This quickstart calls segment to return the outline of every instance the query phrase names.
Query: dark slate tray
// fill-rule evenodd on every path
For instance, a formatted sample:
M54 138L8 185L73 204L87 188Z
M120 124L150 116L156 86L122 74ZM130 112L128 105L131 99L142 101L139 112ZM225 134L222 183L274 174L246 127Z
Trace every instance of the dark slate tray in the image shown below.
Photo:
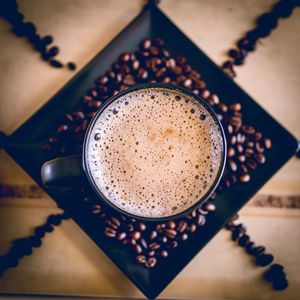
M105 72L121 53L125 51L134 51L143 38L154 37L162 37L166 42L166 48L176 55L181 54L186 56L190 64L201 73L207 84L209 89L218 94L222 101L226 103L226 99L236 99L241 102L244 108L243 112L245 123L254 124L258 130L272 139L273 147L268 151L266 163L253 171L251 181L247 184L237 184L219 194L215 201L217 208L216 212L208 216L206 225L199 230L200 234L195 234L187 241L170 253L168 258L160 262L152 269L147 269L135 263L135 258L131 250L126 247L120 247L120 243L109 239L99 233L99 229L94 222L82 201L74 191L47 191L58 204L71 214L73 218L78 224L90 237L132 281L148 298L155 298L224 225L293 155L297 148L297 142L295 138L265 111L218 67L173 24L156 6L145 9L106 47L45 105L8 138L4 148L29 175L41 186L40 175L41 164L49 158L41 150L41 143L54 132L64 115L74 109L88 88L92 86L96 77Z

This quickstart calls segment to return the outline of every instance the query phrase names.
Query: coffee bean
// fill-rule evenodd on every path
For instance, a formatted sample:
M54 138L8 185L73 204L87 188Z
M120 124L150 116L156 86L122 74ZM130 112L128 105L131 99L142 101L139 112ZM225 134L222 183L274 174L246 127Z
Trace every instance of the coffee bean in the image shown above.
M160 248L160 245L156 242L149 244L149 249L152 250L156 250Z
M173 229L165 229L165 231L164 231L166 236L172 239L174 239L176 237L177 233L177 231Z
M140 243L143 247L144 249L148 249L148 245L145 239L144 238L140 238L139 243L140 241Z
M228 157L233 157L235 154L235 152L234 148L230 147L229 149L228 147L227 154Z
M170 242L169 247L172 248L177 248L178 246L178 242L175 240L174 240Z
M285 279L281 279L283 280L274 281L272 286L274 290L276 290L280 291L286 289L288 286L288 281Z
M69 62L68 61L67 66L69 69L69 70L73 70L72 71L76 70L77 67L75 63L71 62Z
M132 232L134 230L134 226L131 224L126 224L126 227L129 232Z
M144 39L141 43L141 45L140 43L142 49L144 50L148 50L151 46L151 40L149 39Z
M188 234L186 233L184 233L180 235L180 239L183 241L186 241L188 238Z
M271 262L272 264L273 258L274 260L273 255L269 254L262 254L258 256L257 256L256 260L256 264L260 266L266 266L270 264Z
M236 241L241 235L241 233L237 228L232 231L232 236L231 237L233 241Z
M236 172L238 167L237 168L237 164L231 159L229 159L228 162L229 165L231 170L234 172Z
M250 175L246 173L242 174L239 178L241 182L245 183L250 181Z
M155 257L151 257L147 259L145 263L145 265L147 268L151 268L155 266L157 262L156 258Z
M253 242L247 242L245 246L245 249L248 254L253 255L255 246L255 243Z
M197 217L197 221L196 221L198 226L202 227L203 226L205 225L206 221L206 219L204 215L198 215Z
M241 104L239 103L234 103L230 105L229 104L229 109L233 111L240 111L241 109Z
M155 56L159 54L160 52L158 48L153 46L152 45L149 49L149 52L153 55Z
M117 239L120 240L120 241L125 239L127 235L126 232L121 232L117 235Z
M104 232L106 236L113 238L116 236L116 230L113 229L109 227L106 227Z
M118 226L110 220L106 219L108 220L105 220L105 223L112 228L116 230L117 230L119 226Z
M131 54L126 52L124 53L123 53L120 55L118 60L121 62L124 62L122 63L130 61L131 57Z
M169 220L166 225L166 227L170 229L174 229L176 227L176 223L174 221L170 220Z
M147 253L148 256L151 257L155 256L156 252L153 250L149 250Z
M139 223L138 227L140 231L145 231L146 229L146 225L143 223Z
M157 231L153 230L152 232L151 230L150 236L150 240L152 240L156 238L157 236Z
M160 241L164 244L166 244L168 242L168 238L166 236L162 236L161 238L160 236Z
M135 240L139 240L141 237L141 233L138 231L134 231L129 235Z
M182 233L186 230L188 225L187 222L183 221L180 221L178 225L177 230Z
M257 154L254 156L256 160L259 164L264 164L266 159L265 160L265 156L264 155L259 153L260 154Z
M190 224L188 228L188 230L192 233L196 231L197 230L197 226L194 224Z
M212 212L216 210L216 206L212 203L210 202L206 202L205 205L205 209L210 212ZM212 199L212 198L213 197L209 198Z
M266 138L264 140L264 144L267 149L270 149L272 147L272 143L270 139Z
M239 245L241 246L245 246L248 242L250 239L250 237L246 234L242 235L239 239Z
M241 162L245 162L246 161L246 157L243 155L238 155L238 160Z
M157 254L160 256L165 258L168 257L168 252L165 250L161 250L163 251L159 251Z
M47 46L53 42L53 37L51 35L47 35L43 37L40 42L45 46Z
M143 255L140 255L136 256L136 259L137 263L141 264L144 263L145 263L146 259L147 258Z
M134 247L134 251L138 254L141 254L143 252L142 247L138 244L137 243Z
M254 248L253 251L253 255L255 256L259 256L263 254L264 254L265 250L265 247L263 246L258 246Z
M60 61L52 59L53 60L49 60L51 61L49 62L51 66L55 67L56 68L62 68L63 66L63 65Z

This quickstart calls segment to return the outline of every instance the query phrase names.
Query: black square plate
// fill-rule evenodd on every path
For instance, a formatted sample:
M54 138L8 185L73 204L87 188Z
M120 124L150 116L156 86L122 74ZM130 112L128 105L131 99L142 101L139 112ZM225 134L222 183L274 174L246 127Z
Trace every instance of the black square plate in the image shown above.
M41 150L41 143L53 133L64 116L75 108L88 88L93 86L95 78L106 71L122 52L136 50L140 41L144 38L153 37L160 37L165 40L167 49L174 55L182 54L188 58L188 62L199 72L205 80L209 89L218 94L222 101L226 103L226 99L237 99L244 106L244 119L246 124L255 124L256 129L272 139L273 146L267 154L267 160L265 164L255 169L252 175L252 180L247 184L237 184L219 194L215 201L217 208L216 212L207 217L207 226L202 227L200 235L195 234L185 243L171 252L168 258L160 262L152 269L147 269L137 264L131 250L126 247L121 247L117 241L106 238L99 231L81 199L73 191L48 191L55 201L69 212L79 225L91 238L134 283L148 298L155 298L185 266L209 241L224 225L228 219L244 205L296 151L297 145L295 138L280 125L253 100L178 29L156 6L143 10L124 30L41 109L9 137L4 148L34 179L41 187L40 174L41 164L49 158Z

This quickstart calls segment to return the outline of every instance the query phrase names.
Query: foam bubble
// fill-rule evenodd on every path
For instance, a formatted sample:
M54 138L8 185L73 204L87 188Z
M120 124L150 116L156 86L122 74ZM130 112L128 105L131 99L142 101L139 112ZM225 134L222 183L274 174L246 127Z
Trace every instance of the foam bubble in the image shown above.
M202 105L191 96L188 96L177 90L158 88L153 87L146 90L138 90L127 94L119 98L106 108L95 123L88 145L87 155L89 168L94 181L105 197L113 204L121 209L134 215L148 217L164 217L177 214L185 210L192 205L207 192L214 181L220 168L223 143L219 129L213 118Z

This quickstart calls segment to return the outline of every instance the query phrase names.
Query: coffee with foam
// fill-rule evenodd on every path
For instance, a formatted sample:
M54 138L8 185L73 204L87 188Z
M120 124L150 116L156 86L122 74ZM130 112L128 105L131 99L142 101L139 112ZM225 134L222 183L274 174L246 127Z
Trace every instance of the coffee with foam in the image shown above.
M126 212L136 216L151 218L167 217L178 214L186 210L206 195L218 177L222 167L223 143L222 134L219 126L208 110L192 96L186 94L180 90L170 88L152 87L132 91L118 98L106 107L95 122L88 138L86 160L88 169L95 184L101 192L113 205Z

